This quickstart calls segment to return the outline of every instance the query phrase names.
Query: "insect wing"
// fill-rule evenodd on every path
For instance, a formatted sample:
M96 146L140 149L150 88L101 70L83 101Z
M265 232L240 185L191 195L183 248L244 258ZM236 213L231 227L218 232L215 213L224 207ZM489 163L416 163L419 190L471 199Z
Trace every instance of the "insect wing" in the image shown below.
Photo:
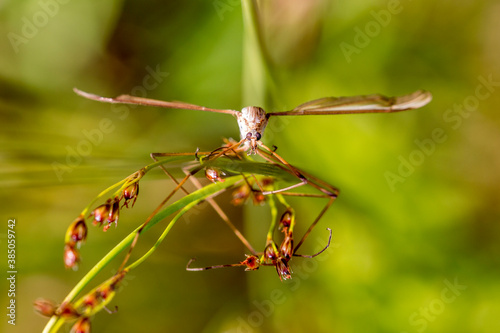
M121 95L115 98L104 97L82 91L74 87L74 92L79 95L85 98L101 102L110 103L132 104L139 105L152 106L165 108L178 109L183 109L205 111L230 114L235 116L240 112L233 110L229 110L208 108L201 106L193 104L183 102L171 101L164 101L147 98L139 97L128 95Z
M411 94L395 97L388 97L378 94L360 96L346 97L331 97L323 98L307 102L298 106L290 111L284 112L268 113L269 116L288 115L323 115L340 114L363 113L374 113L395 112L419 108L424 106L430 102L432 98L431 92L420 90Z

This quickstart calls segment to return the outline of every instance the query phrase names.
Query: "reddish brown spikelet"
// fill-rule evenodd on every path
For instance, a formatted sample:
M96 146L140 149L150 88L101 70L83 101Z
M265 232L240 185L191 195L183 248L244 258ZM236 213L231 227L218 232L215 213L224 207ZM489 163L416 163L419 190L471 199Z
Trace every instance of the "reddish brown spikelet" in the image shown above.
M211 167L207 167L205 171L206 178L215 183L215 182L220 181L218 182L222 182L225 180L221 177L225 176L224 172L219 169L220 168Z
M108 298L114 290L110 285L105 285L98 289L98 292L101 298L104 300Z
M274 178L272 177L266 177L262 179L261 182L260 181L262 187L265 188L273 184L274 182Z
M66 268L69 268L76 269L80 260L80 256L78 252L74 247L69 244L66 244L64 250L64 263Z
M293 237L292 232L288 232L282 242L280 248L280 254L287 260L288 260L292 257L293 253Z
M280 280L286 280L291 279L291 271L288 265L288 260L285 259L281 257L280 256L276 262L276 269L278 274L280 278Z
M117 287L120 282L125 276L128 271L129 270L122 270L122 271L116 274L101 285L96 291L100 298L104 300L108 298L112 293L114 293Z
M90 323L90 319L87 317L82 317L74 324L70 332L71 333L90 333L91 327Z
M56 314L64 318L71 318L80 317L80 315L73 306L69 303L64 303L57 309Z
M115 197L112 202L109 212L107 220L108 224L115 223L116 226L118 221L120 208L119 205L119 201L120 201L118 197Z
M274 262L278 256L277 251L276 253L274 242L272 242L267 245L264 252L264 256L265 258Z
M284 212L280 219L279 226L279 230L285 233L287 233L291 225L293 216L293 212L289 210L288 210Z
M128 205L129 201L132 201L131 207L133 207L138 196L139 192L139 184L138 182L134 182L128 186L124 189L122 195L123 193L124 202L123 206L129 207Z
M70 226L68 229L66 241L68 245L75 247L77 247L83 242L86 240L88 229L84 219L83 216L79 216Z
M253 255L246 255L246 259L245 260L241 262L241 264L246 266L246 271L253 270L257 270L260 266L260 261L257 256Z
M93 293L86 295L82 302L82 304L86 307L93 308L97 305L99 301L98 298L98 294L94 292L95 293Z
M109 280L109 284L113 291L114 290L115 290L120 281L123 279L128 272L128 269L125 269L117 273Z
M42 299L37 299L34 303L34 308L36 312L44 316L45 316L49 317L54 315L56 311L57 307L57 305L53 302L48 300Z
M109 215L109 212L111 208L110 200L108 200L105 204L101 205L95 209L94 209L90 215L90 216L94 216L93 222L93 225L100 226L105 221L106 221Z
M233 191L232 195L233 199L231 201L232 204L236 206L241 205L247 200L250 195L251 189L246 183L239 186Z
M253 195L252 197L254 205L258 205L263 203L264 202L266 198L264 194L259 190L255 190L251 192L253 193Z

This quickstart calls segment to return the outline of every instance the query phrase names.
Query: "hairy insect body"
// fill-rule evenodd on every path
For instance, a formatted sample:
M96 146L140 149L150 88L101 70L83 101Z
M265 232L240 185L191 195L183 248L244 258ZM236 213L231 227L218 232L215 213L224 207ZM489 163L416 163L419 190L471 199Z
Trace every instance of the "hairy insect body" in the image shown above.
M246 139L250 141L250 145L252 152L257 146L257 142L261 139L266 126L268 122L268 118L267 118L266 113L262 108L254 106L250 106L242 109L241 112L236 114L237 121L239 126L241 139Z

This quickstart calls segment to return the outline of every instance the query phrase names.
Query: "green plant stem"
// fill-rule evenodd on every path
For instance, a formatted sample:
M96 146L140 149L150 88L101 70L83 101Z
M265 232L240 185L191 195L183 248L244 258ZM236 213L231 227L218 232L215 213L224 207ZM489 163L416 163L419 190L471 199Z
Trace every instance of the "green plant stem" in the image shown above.
M92 206L96 201L106 195L106 194L119 186L122 187L116 192L119 192L125 188L128 179L133 175L138 172L135 172L131 175L130 175L102 191L85 207L80 215L85 217ZM167 160L163 160L152 163L139 170L143 172L142 176L152 169L160 165L171 162L175 160L185 159L185 156L177 156L171 158Z
M134 269L149 257L158 247L162 242L166 236L170 231L179 218L192 208L198 204L202 199L196 200L183 207L174 217L167 226L157 241L149 251L147 252L140 258L133 263L126 267L125 269L130 270ZM224 190L222 188L219 192Z
M293 231L295 224L295 215L294 210L288 203L285 199L284 196L278 193L277 195L276 195L281 204L285 206L287 210L292 211L291 222L289 229L291 231Z
M83 210L81 213L81 216L85 217L92 206L97 200L104 196L109 192L115 188L125 183L128 177L110 186L104 190L99 193Z
M142 257L127 268L131 269L136 267L141 263L153 252L165 237L179 218L187 211L203 200L218 193L226 189L242 179L241 175L226 179L224 182L210 184L180 199L162 210L149 221L142 231L145 232L162 220L180 209L181 210L174 218L160 237L159 241ZM74 301L77 296L95 277L106 266L121 252L130 246L137 232L141 227L140 225L126 237L101 259L79 282L64 299L63 303L70 303ZM44 329L43 333L55 333L66 320L58 316L52 316Z
M269 195L268 203L270 208L271 214L271 222L268 230L267 237L267 243L266 245L270 243L273 239L274 232L278 215L278 211L276 205L275 198L274 200L274 195Z
M268 105L268 93L272 85L272 81L268 65L269 61L264 46L263 38L260 32L260 25L256 0L241 0L244 30L243 43L243 73L242 71L243 101L243 105L255 105L264 107Z

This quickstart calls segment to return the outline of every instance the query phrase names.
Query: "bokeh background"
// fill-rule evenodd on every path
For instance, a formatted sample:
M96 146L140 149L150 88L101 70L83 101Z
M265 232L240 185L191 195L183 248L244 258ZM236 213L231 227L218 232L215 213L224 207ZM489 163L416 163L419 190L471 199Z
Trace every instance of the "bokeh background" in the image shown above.
M114 314L100 313L92 319L93 332L438 332L498 332L500 328L499 244L500 90L500 4L496 1L263 1L262 25L273 82L265 107L272 111L285 110L318 97L381 93L394 96L425 88L433 93L433 102L421 110L388 115L324 116L272 120L263 142L278 146L278 152L290 162L342 189L340 196L300 251L311 254L326 244L326 226L334 230L331 249L315 259L293 258L294 277L290 283L281 283L272 267L248 273L236 268L203 272L185 272L185 262L196 255L200 265L238 262L245 250L209 207L203 206L176 225L158 251L128 276L113 302L120 309ZM179 100L211 107L241 109L253 97L243 93L244 70L252 72L252 63L243 59L243 31L241 3L230 0L190 2L168 1L121 1L3 0L0 4L0 137L1 267L5 267L7 220L16 218L17 245L16 326L8 325L2 313L1 332L40 332L48 320L33 312L31 303L40 296L60 302L86 271L146 217L172 186L159 171L141 182L141 193L134 209L123 212L118 228L104 233L93 227L82 251L83 260L79 272L65 270L61 261L65 229L96 194L149 162L149 152L189 152L215 149L224 137L238 137L236 122L229 116L202 112L143 108L120 109L81 98L72 93L73 86L106 96L133 93L164 100ZM259 249L262 245L267 223L266 208L223 206ZM323 204L318 200L302 199L293 203L299 215L299 236ZM157 227L139 241L138 253L150 247L162 229ZM0 301L4 310L8 300L4 277ZM103 119L108 119L113 126L96 135ZM118 261L102 273L102 279L114 274Z

